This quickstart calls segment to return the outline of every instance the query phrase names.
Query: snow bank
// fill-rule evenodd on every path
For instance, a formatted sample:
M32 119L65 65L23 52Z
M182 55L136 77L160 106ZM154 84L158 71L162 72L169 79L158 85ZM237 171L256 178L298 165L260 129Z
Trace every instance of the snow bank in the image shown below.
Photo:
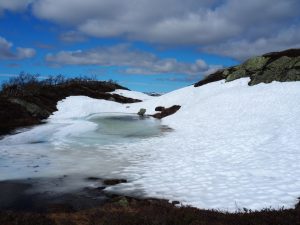
M287 207L294 207L300 194L300 136L300 82L261 84L251 87L247 85L249 79L242 79L227 83L220 81L196 88L191 86L157 97L145 96L141 93L119 90L115 93L130 97L145 100L141 103L123 104L80 96L74 97L69 97L58 103L58 110L49 119L50 124L62 123L86 117L91 114L106 112L137 113L141 107L147 109L146 113L153 114L156 106L169 107L176 104L182 106L178 112L163 119L162 123L174 129L174 131L159 137L148 138L140 141L116 146L106 153L107 160L116 157L126 159L126 165L113 173L126 178L131 182L112 187L110 191L133 193L137 190L143 191L146 196L178 200L185 204L201 208L235 211L242 208L255 209ZM88 159L93 161L93 155Z
M113 94L117 94L125 97L137 99L144 101L144 100L148 100L154 98L156 97L154 97L140 92L124 90L120 89L118 89L110 93Z

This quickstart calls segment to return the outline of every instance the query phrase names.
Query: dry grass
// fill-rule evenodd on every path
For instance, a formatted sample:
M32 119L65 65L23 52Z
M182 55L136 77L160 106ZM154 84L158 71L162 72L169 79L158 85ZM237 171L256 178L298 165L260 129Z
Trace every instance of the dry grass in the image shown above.
M216 211L202 210L191 207L177 207L163 200L139 200L123 197L117 197L111 202L104 205L103 207L70 213L60 212L50 213L46 214L28 213L4 212L0 213L0 224L4 225L77 225L152 225L227 225L300 225L300 209L298 205L295 209L283 210L264 210L259 212L237 213L224 213Z

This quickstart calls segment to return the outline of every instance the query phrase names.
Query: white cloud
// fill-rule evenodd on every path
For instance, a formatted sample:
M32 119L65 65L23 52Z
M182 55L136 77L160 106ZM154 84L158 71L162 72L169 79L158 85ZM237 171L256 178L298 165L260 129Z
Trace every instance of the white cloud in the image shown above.
M208 52L221 55L233 57L239 60L245 60L250 57L256 55L260 55L269 52L276 51L280 51L291 48L300 48L300 26L298 27L292 27L285 29L274 35L270 35L269 37L263 38L259 38L252 41L245 39L237 41L230 42L230 41L217 45L204 47L202 50Z
M129 66L133 64L144 64L150 61L154 61L155 56L149 53L137 51L129 48L129 45L123 44L125 45L119 45L111 47L105 47L92 49L84 51L80 50L74 51L61 51L56 54L48 54L46 57L46 61L50 63L56 63L62 65L93 65L112 66L116 65L123 66Z
M86 38L82 33L75 31L67 31L69 32L65 32L61 34L59 38L60 38L61 41L66 42L72 43L73 42L82 42L86 40Z
M187 63L179 62L178 60L174 59L157 59L154 61L148 62L148 64L143 66L137 65L132 65L135 67L128 68L124 70L124 73L129 74L149 74L147 75L156 74L173 74L196 75L200 75L208 69L209 67L204 61L200 59L193 63Z
M143 41L165 46L183 45L192 46L212 52L240 59L253 55L260 54L262 49L270 51L278 49L278 45L287 48L297 47L300 40L297 36L297 43L292 39L278 43L281 39L277 37L290 31L291 27L299 27L300 19L299 11L300 5L300 0L242 0L188 0L184 1L178 0L83 0L1 0L0 9L20 10L26 8L30 2L33 14L38 17L66 26L74 31L60 35L61 39L66 41L83 40L85 35L100 38L121 38L131 41ZM242 54L243 49L248 49L252 43L254 47L246 54Z
M0 36L0 60L19 60L33 57L36 53L36 51L35 50L31 48L27 48L17 47L15 52L12 48L13 46L13 44L12 43L8 41L4 38Z
M0 3L0 13L4 10L16 11L20 11L25 10L30 3L34 1L35 0L1 0Z
M200 75L211 68L206 62L200 59L197 60L193 63L182 62L172 58L162 59L153 54L133 49L130 45L117 45L117 46L97 48L83 51L82 50L74 51L62 51L55 54L48 54L46 57L46 62L55 66L68 65L89 65L110 66L123 67L120 72L127 74L141 74L145 75L160 74L170 74L193 75Z
M225 19L218 17L218 14L209 9L216 4L219 0L206 0L202 1L190 0L185 1L175 0L151 0L153 1L143 0L138 1L132 0L87 0L83 1L75 0L38 0L33 6L34 13L39 17L63 24L73 25L79 31L91 36L100 37L117 37L121 36L130 39L155 42L156 43L172 44L201 43L210 42L221 39L236 31L236 26L228 23Z
M125 36L133 38L150 40L160 42L167 43L177 38L179 43L205 43L211 41L217 40L230 36L232 37L243 32L248 28L244 25L254 25L258 27L267 23L276 23L290 17L298 16L299 0L293 0L260 0L246 1L232 0L222 1L214 0L200 1L190 0L186 1L176 0L151 0L153 1L143 0L138 1L132 0L87 0L83 1L79 0L38 0L33 6L34 11L37 16L57 22L76 26L79 30L91 35L99 37L116 36Z
M30 48L24 48L18 47L17 50L16 54L16 58L20 59L31 58L31 57L35 56L36 52L34 49Z

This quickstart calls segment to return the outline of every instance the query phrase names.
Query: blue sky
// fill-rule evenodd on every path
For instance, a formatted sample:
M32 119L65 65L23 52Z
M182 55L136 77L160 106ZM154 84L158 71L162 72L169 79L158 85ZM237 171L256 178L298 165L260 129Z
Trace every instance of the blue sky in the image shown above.
M84 1L74 0L0 0L0 82L22 71L39 74L43 77L50 75L62 74L69 77L94 75L100 80L107 80L112 79L133 90L146 91L166 92L192 84L211 72L223 67L235 65L252 56L268 52L300 47L299 11L300 3L295 0L259 0L248 1L226 0L204 0L200 2L195 0L188 0L184 2L177 0L142 0L138 2L133 0L88 0Z

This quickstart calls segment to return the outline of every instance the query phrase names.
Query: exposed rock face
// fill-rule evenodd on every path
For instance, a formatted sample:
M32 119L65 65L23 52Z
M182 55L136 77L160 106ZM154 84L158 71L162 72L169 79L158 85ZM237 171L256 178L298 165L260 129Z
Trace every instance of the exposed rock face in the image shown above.
M154 114L153 117L159 119L161 119L168 116L173 114L177 112L181 107L182 106L176 105L171 106L173 107L166 108L162 107L165 108L159 113Z
M12 131L16 128L20 127L33 125L41 123L39 119L37 117L33 117L26 109L18 104L12 103L7 99L1 98L0 96L0 135L3 135L8 133Z
M37 105L18 98L11 98L8 100L12 103L14 103L20 105L22 107L33 116L36 117L41 118L45 118L47 117L52 113L48 111L43 109Z
M251 58L242 64L238 66L231 67L224 69L218 71L208 76L194 85L196 87L204 85L208 83L224 79L228 82L241 78L246 77L250 77L249 85L255 85L261 83L269 83L273 81L285 82L292 81L300 81L300 49L291 49L286 51L269 53L264 55Z
M228 70L219 70L214 73L209 75L195 84L194 86L197 87L202 86L209 83L214 82L225 79L228 74L229 74L229 70L230 68L226 69Z

